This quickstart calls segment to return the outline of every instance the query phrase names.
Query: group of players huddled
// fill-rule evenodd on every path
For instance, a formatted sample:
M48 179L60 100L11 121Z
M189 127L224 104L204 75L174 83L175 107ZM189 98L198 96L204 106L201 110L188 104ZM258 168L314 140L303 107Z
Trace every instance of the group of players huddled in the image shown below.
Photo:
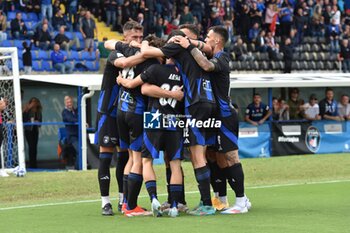
M224 214L246 213L252 206L244 192L244 174L238 155L238 123L236 110L231 105L229 95L229 57L223 50L228 38L228 31L222 27L211 27L204 42L198 40L199 33L195 25L181 25L179 30L174 30L166 42L154 36L148 36L143 40L143 27L136 22L130 21L123 26L124 41L109 40L105 42L105 48L112 50L105 66L98 108L97 130L95 141L100 147L98 177L102 201L102 215L114 215L109 197L110 175L110 166L113 152L117 146L117 161L116 174L119 191L119 201L118 210L128 217L150 215L159 216L165 213L172 217L178 216L181 211L198 216L215 214L218 209ZM201 198L198 206L189 212L186 205L184 186L184 176L181 163L185 146L188 147ZM168 201L161 205L157 197L156 176L152 165L153 159L158 158L160 151L164 152L168 190ZM151 201L151 212L137 205L137 201L144 180ZM226 195L226 180L236 194L236 201L233 207L229 207ZM210 184L213 188L216 197L211 198ZM152 117L146 119L147 114Z

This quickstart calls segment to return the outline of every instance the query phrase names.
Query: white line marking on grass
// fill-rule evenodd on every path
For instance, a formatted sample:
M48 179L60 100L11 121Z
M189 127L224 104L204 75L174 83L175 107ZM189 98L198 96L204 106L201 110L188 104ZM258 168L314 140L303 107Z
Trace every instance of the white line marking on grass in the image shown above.
M99 199L96 199L92 200L84 200L78 201L60 202L55 203L37 204L20 206L8 207L0 208L0 211L12 210L17 209L35 208L42 207L51 206L68 205L86 203L92 203L102 201ZM294 186L303 185L324 184L339 183L350 182L350 180L333 180L331 181L322 181L314 182L296 183L284 184L268 185L254 186L250 186L246 187L247 190L254 189L274 188L283 187ZM189 191L185 193L188 194L196 194L200 192L198 191ZM140 195L139 198L144 198L149 197L148 195ZM163 194L158 194L158 196L166 196L169 194L165 193L161 193ZM111 200L116 200L116 198L111 198Z

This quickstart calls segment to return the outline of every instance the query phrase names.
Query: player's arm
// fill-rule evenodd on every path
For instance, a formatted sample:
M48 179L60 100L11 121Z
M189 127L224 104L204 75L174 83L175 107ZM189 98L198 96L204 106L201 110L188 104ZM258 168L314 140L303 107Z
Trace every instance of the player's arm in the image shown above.
M141 92L142 94L150 97L159 98L172 98L178 100L176 101L180 101L183 99L184 95L184 94L181 86L179 89L171 91L167 90L165 90L155 85L147 83L144 83L141 88Z
M271 110L268 110L264 117L257 123L262 124L271 116L272 112Z
M114 66L121 68L123 68L123 69L128 67L132 67L137 65L145 61L145 59L141 53L138 53L138 54L128 57L123 57L119 58L114 61Z
M215 64L206 58L201 51L192 44L192 41L184 37L180 36L176 36L174 43L180 44L181 46L189 51L195 60L202 69L208 72L214 71L215 67Z
M158 48L157 48L150 46L149 45L148 41L142 41L141 48L141 54L142 54L144 58L151 58L160 57L164 57L163 51Z
M121 41L113 39L112 39L110 40L108 40L104 42L104 47L109 50L115 50L116 44Z
M119 75L117 78L117 83L120 85L124 86L125 88L132 89L137 87L143 84L144 83L141 78L141 75L138 75L136 78L132 79L126 79L122 78L122 76L120 72Z

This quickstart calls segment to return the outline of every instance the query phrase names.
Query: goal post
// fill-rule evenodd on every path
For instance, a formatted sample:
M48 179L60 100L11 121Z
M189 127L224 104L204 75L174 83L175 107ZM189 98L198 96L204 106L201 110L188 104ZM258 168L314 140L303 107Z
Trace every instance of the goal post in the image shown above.
M2 115L3 117L3 141L1 147L1 169L8 171L12 171L16 165L25 168L24 136L22 115L21 92L19 72L18 49L14 47L2 47L0 50L1 73L0 78L0 95L7 100L7 106ZM2 72L8 70L10 72Z

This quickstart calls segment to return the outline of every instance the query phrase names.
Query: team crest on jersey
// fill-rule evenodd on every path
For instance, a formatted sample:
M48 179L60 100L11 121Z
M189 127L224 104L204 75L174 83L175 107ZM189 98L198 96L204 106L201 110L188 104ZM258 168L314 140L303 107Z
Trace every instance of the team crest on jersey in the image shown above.
M104 144L107 144L110 140L111 139L107 136L104 136L103 139Z
M305 139L305 143L307 147L311 152L315 153L319 150L320 144L320 140L321 138L319 130L315 127L314 126L310 126L307 130L306 132Z

